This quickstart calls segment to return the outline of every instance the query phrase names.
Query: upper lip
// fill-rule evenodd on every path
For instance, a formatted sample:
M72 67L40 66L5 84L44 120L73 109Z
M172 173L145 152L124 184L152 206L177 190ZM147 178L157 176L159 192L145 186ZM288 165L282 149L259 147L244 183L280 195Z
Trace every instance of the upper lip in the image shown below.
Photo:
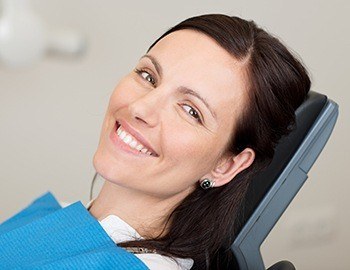
M150 144L140 133L124 120L122 119L118 119L117 121L122 127L125 131L131 135L142 144L146 148L157 156L159 156Z

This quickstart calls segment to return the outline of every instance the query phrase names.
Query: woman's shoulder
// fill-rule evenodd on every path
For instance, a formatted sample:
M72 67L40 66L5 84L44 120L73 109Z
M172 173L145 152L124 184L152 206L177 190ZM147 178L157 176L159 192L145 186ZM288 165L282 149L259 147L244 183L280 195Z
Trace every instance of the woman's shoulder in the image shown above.
M110 215L100 221L101 225L113 241L117 244L121 242L137 239L143 239L134 228L116 215ZM190 258L182 259L184 258L172 258L155 253L143 253L141 254L135 254L141 261L145 263L148 268L156 270L160 269L165 270L186 270L191 268L193 264L193 260Z
M189 258L184 259L182 258L175 258L173 259L169 257L158 254L151 253L147 253L145 254L135 254L139 259L145 263L148 268L156 270L186 270L191 269L191 268L193 264L193 260Z
M190 258L172 258L155 253L144 253L140 254L133 254L137 257L151 270L186 270L191 269L194 261ZM110 215L99 221L101 226L113 241L117 244L121 242L137 239L143 239L134 228L116 215ZM85 206L88 211L90 207L94 200L92 200L86 204ZM71 204L60 201L61 206L65 207Z

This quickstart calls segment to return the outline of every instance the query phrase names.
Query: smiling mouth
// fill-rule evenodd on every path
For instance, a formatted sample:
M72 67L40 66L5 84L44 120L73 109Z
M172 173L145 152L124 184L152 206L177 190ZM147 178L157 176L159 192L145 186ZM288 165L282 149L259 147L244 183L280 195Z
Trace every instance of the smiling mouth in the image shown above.
M134 137L126 131L123 128L117 121L116 123L115 132L118 138L121 143L129 148L132 152L146 155L156 157L158 157L158 154L149 149L141 143Z

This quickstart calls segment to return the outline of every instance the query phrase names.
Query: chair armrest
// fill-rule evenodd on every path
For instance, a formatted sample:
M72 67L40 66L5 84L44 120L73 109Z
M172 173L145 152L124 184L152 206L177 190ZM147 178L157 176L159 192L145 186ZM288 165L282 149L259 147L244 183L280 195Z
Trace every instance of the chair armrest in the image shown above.
M296 270L294 266L291 262L287 261L281 261L277 263L268 268L267 270Z

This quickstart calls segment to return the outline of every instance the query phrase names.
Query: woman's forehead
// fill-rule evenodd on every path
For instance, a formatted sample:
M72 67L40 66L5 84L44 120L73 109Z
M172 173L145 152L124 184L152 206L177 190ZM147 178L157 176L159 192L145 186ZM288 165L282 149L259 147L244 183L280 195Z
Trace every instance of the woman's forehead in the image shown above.
M151 54L157 54L158 57L163 58L172 64L178 65L191 63L195 66L205 64L205 67L210 69L214 68L218 70L224 71L225 69L231 71L231 66L237 65L238 61L233 56L220 46L218 44L215 40L208 36L197 31L185 29L173 32L169 34L156 43L154 47L150 51Z
M216 41L204 34L197 31L185 29L173 32L162 39L148 52L156 61L159 65L162 71L162 75L167 82L185 86L191 89L194 89L207 99L218 115L225 117L227 113L234 113L237 109L244 99L246 86L243 65L224 49L218 45ZM221 108L228 105L228 108ZM230 106L232 102L235 106ZM229 108L233 109L230 112Z

